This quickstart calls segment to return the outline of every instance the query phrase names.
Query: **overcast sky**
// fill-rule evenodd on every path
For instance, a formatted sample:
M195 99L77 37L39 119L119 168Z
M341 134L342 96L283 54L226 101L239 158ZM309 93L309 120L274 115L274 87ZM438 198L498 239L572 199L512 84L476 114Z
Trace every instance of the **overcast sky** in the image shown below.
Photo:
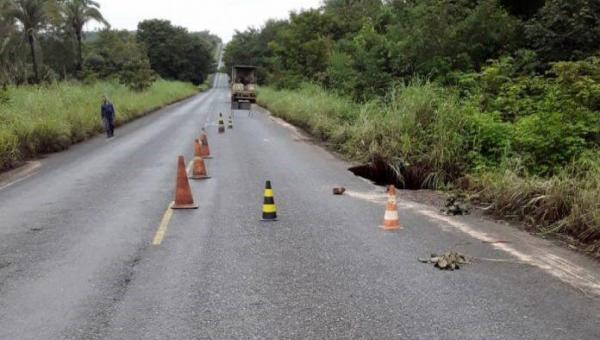
M113 28L132 30L136 29L138 22L145 19L161 18L169 20L176 25L185 27L190 31L208 30L222 38L226 42L230 40L235 30L244 30L249 26L260 27L268 18L287 18L289 11L319 7L321 0L99 0L101 11ZM97 25L89 24L86 29L94 29Z

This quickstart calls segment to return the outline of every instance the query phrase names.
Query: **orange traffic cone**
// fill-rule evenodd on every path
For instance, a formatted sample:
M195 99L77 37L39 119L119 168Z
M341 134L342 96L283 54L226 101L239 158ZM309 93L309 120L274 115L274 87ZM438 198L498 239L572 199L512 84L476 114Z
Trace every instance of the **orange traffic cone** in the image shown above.
M207 174L206 167L202 155L202 150L199 142L196 138L194 145L194 158L192 170L192 175L189 177L196 180L205 179L211 178Z
M202 157L195 157L194 159L192 175L190 178L196 180L201 180L211 178L207 174L206 166Z
M388 200L386 209L384 219L383 225L379 227L385 230L394 230L401 229L402 227L399 222L399 216L397 208L396 194L396 190L394 186L390 185L388 189Z
M195 139L194 148L194 158L202 157L202 149L199 141L197 140L199 139Z
M175 198L174 204L170 207L173 209L194 209L198 208L198 205L194 203L191 190L186 172L186 168L185 163L183 156L178 156L178 164L176 185Z
M204 144L208 146L208 138L206 133L204 131L201 135L200 142L201 140L202 144Z
M208 144L208 142L205 143L202 139L200 142L200 157L204 158L205 159L211 159L212 157L210 154L210 150Z

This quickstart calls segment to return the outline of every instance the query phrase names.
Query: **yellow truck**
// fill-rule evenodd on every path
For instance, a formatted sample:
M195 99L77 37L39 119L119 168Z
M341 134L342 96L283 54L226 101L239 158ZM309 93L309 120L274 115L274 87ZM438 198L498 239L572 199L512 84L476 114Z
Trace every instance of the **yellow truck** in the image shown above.
M232 67L231 82L231 99L232 109L250 109L250 105L256 102L256 67L247 65L237 65Z

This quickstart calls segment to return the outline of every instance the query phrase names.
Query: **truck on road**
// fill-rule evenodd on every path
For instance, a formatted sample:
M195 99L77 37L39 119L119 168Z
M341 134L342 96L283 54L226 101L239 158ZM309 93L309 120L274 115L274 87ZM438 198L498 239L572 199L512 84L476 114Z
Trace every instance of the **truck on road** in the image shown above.
M247 65L237 65L232 67L231 82L231 101L232 109L250 109L250 105L256 102L256 67Z

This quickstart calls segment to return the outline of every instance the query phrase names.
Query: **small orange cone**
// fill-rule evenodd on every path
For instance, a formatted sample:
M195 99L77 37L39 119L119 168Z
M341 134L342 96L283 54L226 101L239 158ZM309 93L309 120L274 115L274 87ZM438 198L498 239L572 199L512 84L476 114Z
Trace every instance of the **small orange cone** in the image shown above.
M396 194L396 190L394 186L390 185L388 189L388 200L385 213L383 225L379 227L385 230L394 230L401 229L402 227L399 222L399 216L397 208Z
M197 209L198 205L194 203L191 190L186 172L186 168L185 163L183 156L178 156L178 164L176 185L175 198L174 204L170 207L173 209Z
M202 157L202 149L199 141L196 138L194 145L194 158Z
M206 133L204 132L203 132L200 138L200 142L201 140L202 144L204 144L208 146L208 138Z
M190 178L196 180L201 180L211 178L207 174L206 166L202 157L195 157L194 159L192 175Z
M202 139L200 142L199 148L200 146L200 157L201 157L205 159L211 159L210 150L207 142L205 143Z
M211 178L207 174L206 167L202 155L202 149L198 140L196 138L194 145L194 158L192 170L192 175L189 177L196 180L205 179Z

